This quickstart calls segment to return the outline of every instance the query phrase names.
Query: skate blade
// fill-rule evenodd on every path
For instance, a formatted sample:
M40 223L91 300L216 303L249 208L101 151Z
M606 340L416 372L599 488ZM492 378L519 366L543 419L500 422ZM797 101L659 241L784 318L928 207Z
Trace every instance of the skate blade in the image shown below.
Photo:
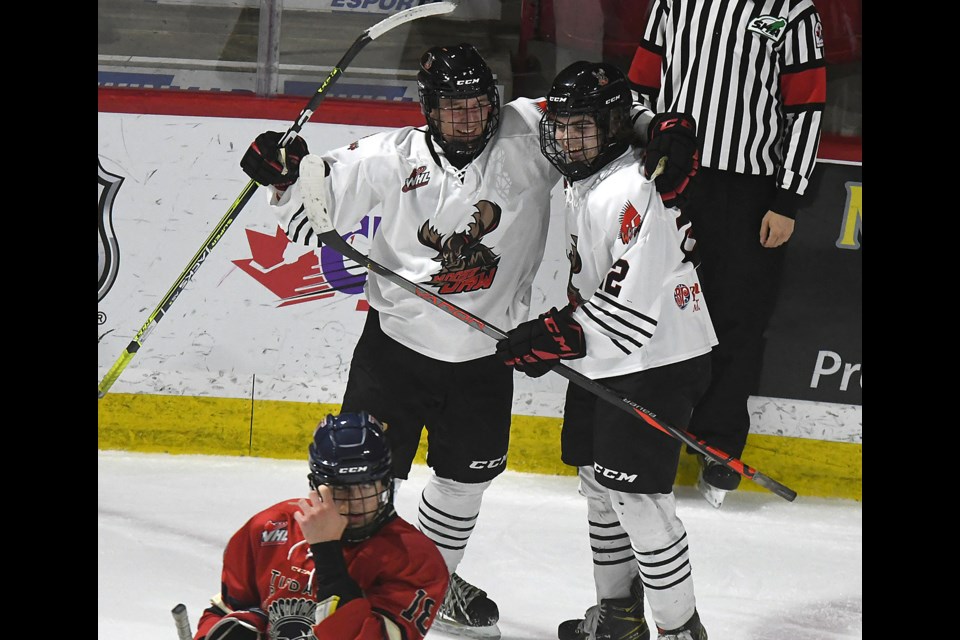
M470 626L461 624L454 622L440 619L436 617L430 629L449 634L467 638L472 638L480 640L499 640L501 637L501 632L496 624L482 627Z
M725 496L729 492L712 486L704 481L701 475L698 479L697 488L707 502L716 509L720 509L723 503Z

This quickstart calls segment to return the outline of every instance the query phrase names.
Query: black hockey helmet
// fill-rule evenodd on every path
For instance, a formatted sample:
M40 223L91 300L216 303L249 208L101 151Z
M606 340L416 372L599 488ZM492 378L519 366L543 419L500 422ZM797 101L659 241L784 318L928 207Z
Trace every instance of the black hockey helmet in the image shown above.
M363 411L354 413L342 413L337 416L327 415L316 428L309 450L309 481L311 488L316 489L321 485L329 485L333 490L335 500L350 503L349 516L358 523L349 525L343 535L343 541L355 542L369 538L393 515L393 481L390 450L383 425L369 413ZM375 497L377 506L366 509L359 508Z
M499 125L500 99L492 72L476 48L469 44L463 43L457 45L431 47L422 56L417 77L420 102L431 136L453 163L464 164L479 155L496 132ZM467 138L443 133L440 119L447 115L440 107L450 107L450 100L480 98L489 105L484 122L474 116L472 124L479 126L483 124L482 130Z
M612 64L577 61L558 73L547 96L546 111L540 122L540 139L542 152L561 173L572 180L582 179L591 175L626 151L633 133L630 118L632 95L627 79L621 70ZM589 130L567 125L566 120L582 115L590 116L597 130ZM558 141L558 129L564 142Z

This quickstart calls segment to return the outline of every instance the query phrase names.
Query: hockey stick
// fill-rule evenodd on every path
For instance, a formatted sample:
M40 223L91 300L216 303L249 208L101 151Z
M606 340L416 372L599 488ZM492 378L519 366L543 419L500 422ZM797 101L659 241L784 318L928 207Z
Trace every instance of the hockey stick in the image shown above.
M103 398L133 358L157 324L173 304L256 191L259 185L251 179L214 228L201 247L193 257L129 344L98 385L98 399ZM450 13L458 6L455 1L445 1L415 6L392 15L365 30L360 34L326 78L279 142L281 149L296 137L335 83L354 58L367 44L400 25L420 18Z
M552 370L604 400L641 419L651 426L681 441L692 449L733 470L743 477L753 481L777 495L791 502L798 496L796 492L744 463L739 459L711 446L692 434L668 424L660 419L652 412L612 389L593 380L561 363L555 366ZM430 303L468 325L497 340L508 337L506 333L438 295L412 282L374 261L345 241L329 223L327 230L317 235L322 242L376 274Z
M175 606L171 612L175 621L178 635L178 640L192 640L193 635L191 629L189 620L186 608L184 604L180 603Z

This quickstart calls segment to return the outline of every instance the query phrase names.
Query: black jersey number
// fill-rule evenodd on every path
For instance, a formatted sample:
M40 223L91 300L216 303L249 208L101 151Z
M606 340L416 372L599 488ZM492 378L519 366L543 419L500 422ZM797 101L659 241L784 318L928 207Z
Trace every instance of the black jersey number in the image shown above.
M416 593L415 597L410 606L401 612L401 616L405 619L414 623L422 635L426 635L428 629L427 623L436 608L436 601L428 597L424 590L420 589Z
M611 268L605 279L603 288L605 292L615 297L619 296L621 288L620 283L626 276L629 270L629 265L627 261L623 260L618 260Z

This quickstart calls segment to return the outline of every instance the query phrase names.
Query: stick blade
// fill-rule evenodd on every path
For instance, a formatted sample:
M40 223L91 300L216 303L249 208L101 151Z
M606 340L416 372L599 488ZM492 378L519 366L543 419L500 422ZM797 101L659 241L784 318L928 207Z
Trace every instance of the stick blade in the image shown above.
M301 197L306 215L315 233L320 234L325 233L334 229L326 194L326 162L321 158L313 154L307 154L300 162L300 176L299 180Z
M426 17L450 13L456 9L458 3L453 1L443 1L420 5L399 12L370 27L366 32L367 36L373 41L385 33L400 25L410 21Z
M797 492L777 481L759 472L757 472L753 478L754 481L787 501L792 502L797 498Z

